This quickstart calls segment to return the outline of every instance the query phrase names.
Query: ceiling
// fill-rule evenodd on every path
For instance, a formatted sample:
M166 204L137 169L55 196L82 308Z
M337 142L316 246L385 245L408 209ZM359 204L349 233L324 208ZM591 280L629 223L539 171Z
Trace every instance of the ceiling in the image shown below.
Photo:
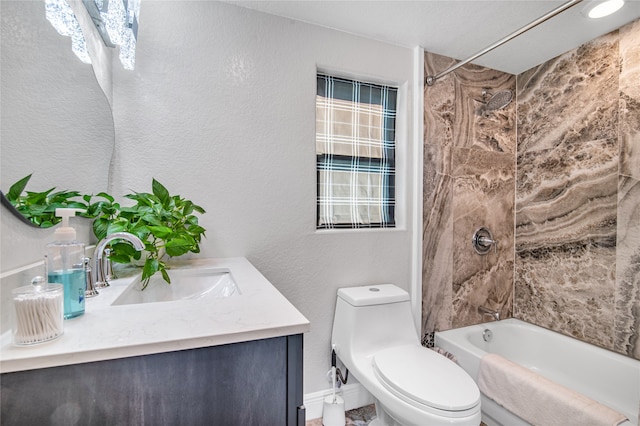
M286 1L278 0L228 0L229 3L275 15L315 24L378 40L409 47L420 46L427 51L463 60L475 54L566 2L549 0L429 0L412 1L398 0L359 1L311 0ZM513 74L518 74L640 17L640 0L627 0L622 9L611 16L594 20L583 15L582 10L593 0L584 0L576 5L474 61L473 63Z

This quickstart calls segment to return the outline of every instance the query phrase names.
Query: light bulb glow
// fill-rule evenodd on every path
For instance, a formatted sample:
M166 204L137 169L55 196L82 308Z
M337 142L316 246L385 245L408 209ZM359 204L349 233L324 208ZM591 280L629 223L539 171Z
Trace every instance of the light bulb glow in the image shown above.
M604 17L614 13L620 9L624 4L624 0L609 0L607 1L601 2L592 7L588 12L589 18L595 19Z
M106 29L109 45L105 37L105 43L111 47L118 47L120 60L124 68L128 70L133 70L135 66L136 35L138 19L140 11L140 0L93 0L99 11L101 21Z
M45 0L45 10L46 18L56 30L59 34L70 37L72 42L72 50L81 61L87 64L91 64L91 60L89 56L84 36L75 15L66 0Z

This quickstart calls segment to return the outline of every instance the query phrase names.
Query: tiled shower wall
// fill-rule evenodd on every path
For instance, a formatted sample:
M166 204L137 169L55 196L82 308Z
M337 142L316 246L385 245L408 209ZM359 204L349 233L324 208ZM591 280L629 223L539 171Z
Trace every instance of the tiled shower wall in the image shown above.
M505 109L483 114L482 92L485 88L494 93L503 90L510 90L515 94L516 76L476 66L465 66L425 88L423 192L424 201L423 240L423 331L443 330L481 322L482 318L476 311L480 305L499 310L503 316L511 315L514 261L514 194L516 134L516 105L513 101ZM477 254L471 244L472 236L477 229L484 226L488 228L498 242L497 250L483 256ZM434 75L455 63L452 59L428 53L425 56L425 75Z
M518 75L518 143L517 156L515 284L514 315L519 318L640 359L638 336L640 319L640 20Z
M513 316L640 359L640 107L640 20L517 76L517 100L502 110L487 114L480 112L483 87L494 93L507 88L516 92L516 77L481 67L465 66L425 89L424 227L423 232L423 333L483 322L476 310L480 305L499 310L503 316ZM499 242L497 252L482 256L475 254L469 241L478 226L487 226ZM425 74L434 74L448 67L454 60L427 53L425 57Z

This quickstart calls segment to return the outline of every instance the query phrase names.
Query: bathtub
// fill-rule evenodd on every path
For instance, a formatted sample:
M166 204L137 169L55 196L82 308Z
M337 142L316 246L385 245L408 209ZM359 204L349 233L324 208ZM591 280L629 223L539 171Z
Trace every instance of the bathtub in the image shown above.
M486 353L494 353L528 368L545 377L584 395L621 413L630 420L620 424L626 426L637 425L640 408L640 361L609 351L552 331L515 319L508 319L497 322L492 322L435 333L435 345L451 353L457 358L457 362L477 381L480 360ZM529 425L525 421L497 404L485 396L481 394L482 418L488 426L499 425L510 426ZM488 329L492 332L492 339L487 343L483 338L483 332Z

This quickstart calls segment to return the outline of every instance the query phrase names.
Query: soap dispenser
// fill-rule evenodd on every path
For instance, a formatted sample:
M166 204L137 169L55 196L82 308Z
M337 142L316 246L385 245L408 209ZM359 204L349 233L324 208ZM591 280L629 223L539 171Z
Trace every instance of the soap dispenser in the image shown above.
M86 280L84 265L84 244L76 241L76 230L69 225L69 219L82 209L71 208L56 208L56 216L62 218L61 226L54 233L55 241L47 245L47 275L49 283L58 283L63 285L64 297L64 318L69 319L82 315L85 311L85 302Z

